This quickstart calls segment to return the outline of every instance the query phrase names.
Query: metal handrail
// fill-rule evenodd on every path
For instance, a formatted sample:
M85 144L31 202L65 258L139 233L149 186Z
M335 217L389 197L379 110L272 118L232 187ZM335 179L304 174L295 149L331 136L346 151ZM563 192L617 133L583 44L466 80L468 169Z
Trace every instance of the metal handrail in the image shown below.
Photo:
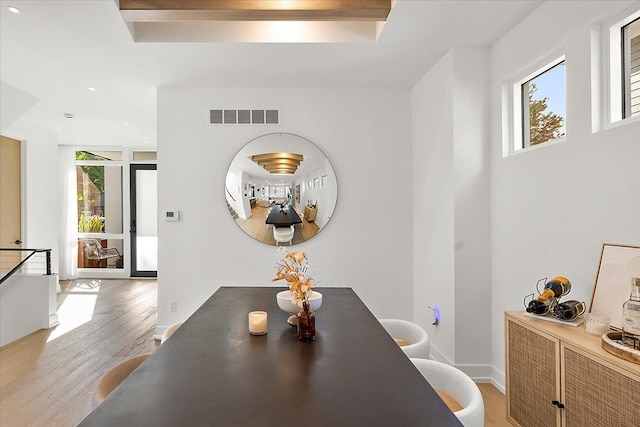
M4 282L23 266L34 254L39 253L45 252L46 256L46 275L51 275L51 249L29 249L7 248L0 248L0 251L9 251L32 252L28 255L9 272L0 279L0 285Z
M225 185L225 190L226 192L229 196L235 203L236 200L235 199Z

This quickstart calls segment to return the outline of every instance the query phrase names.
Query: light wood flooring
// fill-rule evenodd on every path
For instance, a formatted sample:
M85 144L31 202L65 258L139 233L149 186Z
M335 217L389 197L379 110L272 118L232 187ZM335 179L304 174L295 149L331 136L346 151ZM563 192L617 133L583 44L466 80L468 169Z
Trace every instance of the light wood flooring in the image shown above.
M237 218L236 222L247 234L264 243L275 246L276 242L273 236L273 229L271 225L266 226L265 222L267 214L268 208L257 206L252 209L252 216L246 219ZM303 218L303 226L297 225L293 226L295 230L292 245L298 244L310 239L318 233L319 228L314 222L310 222ZM288 246L288 242L283 243L281 241L280 245Z
M156 324L156 290L157 284L155 280L105 280L99 281L77 280L70 283L60 283L64 291L58 295L59 311L64 304L85 301L85 305L96 303L91 320L47 342L50 337L57 335L56 329L68 328L63 322L54 329L38 331L17 341L0 348L0 425L4 427L35 426L75 426L91 409L92 391L97 381L102 374L125 359L152 351L157 347L153 337ZM73 318L67 322L78 323Z
M60 283L64 291L58 295L58 305L62 314L62 305L76 299L86 298L85 304L94 305L92 318L63 334L55 330L64 331L75 325L73 320L61 319L61 324L55 329L38 331L13 343L0 348L0 427L40 426L75 426L91 410L91 395L96 382L103 373L127 358L153 351L159 343L153 339L156 323L156 280L103 280L99 281L77 280L72 282ZM491 384L479 384L485 403L485 426L490 427L510 426L505 417L505 396Z

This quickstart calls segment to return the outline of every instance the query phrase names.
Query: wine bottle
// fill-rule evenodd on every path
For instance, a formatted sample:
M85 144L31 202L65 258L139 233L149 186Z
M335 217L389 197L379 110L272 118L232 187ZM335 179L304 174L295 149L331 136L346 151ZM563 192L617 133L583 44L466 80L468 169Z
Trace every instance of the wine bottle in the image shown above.
M622 341L627 346L640 350L640 278L635 276L632 280L631 292L630 299L623 304L622 315Z
M571 283L567 278L559 276L554 278L546 284L544 289L542 293L538 296L538 300L543 302L553 297L558 298L562 296L566 295L570 292L571 288Z
M553 307L553 316L559 319L564 320L572 320L583 314L586 310L586 303L575 300L569 300L558 304Z
M535 300L531 300L526 308L527 312L536 314L541 315L547 315L551 310L551 308L556 300L557 299L552 297L544 301Z

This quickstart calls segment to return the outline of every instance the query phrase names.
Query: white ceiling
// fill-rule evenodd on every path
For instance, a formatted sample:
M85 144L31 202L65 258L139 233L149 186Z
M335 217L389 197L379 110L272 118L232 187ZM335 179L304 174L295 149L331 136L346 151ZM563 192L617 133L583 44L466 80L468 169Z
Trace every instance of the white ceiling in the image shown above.
M61 144L84 145L113 145L152 148L156 142L156 88L161 87L291 87L410 88L452 47L489 47L543 1L464 1L396 0L378 42L352 43L143 43L133 41L114 0L36 1L2 1L0 5L0 80L40 100L20 120L22 128L33 122L54 129L58 134ZM17 6L23 12L17 15L8 11L7 6ZM64 119L64 113L75 114L74 120Z

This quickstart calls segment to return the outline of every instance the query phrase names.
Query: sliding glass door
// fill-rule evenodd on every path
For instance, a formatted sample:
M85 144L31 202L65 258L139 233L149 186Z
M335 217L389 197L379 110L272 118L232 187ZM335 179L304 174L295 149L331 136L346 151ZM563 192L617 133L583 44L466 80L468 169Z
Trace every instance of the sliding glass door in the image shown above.
M158 245L157 228L157 166L153 164L131 164L130 169L130 214L131 252L131 277L157 277L157 256Z

